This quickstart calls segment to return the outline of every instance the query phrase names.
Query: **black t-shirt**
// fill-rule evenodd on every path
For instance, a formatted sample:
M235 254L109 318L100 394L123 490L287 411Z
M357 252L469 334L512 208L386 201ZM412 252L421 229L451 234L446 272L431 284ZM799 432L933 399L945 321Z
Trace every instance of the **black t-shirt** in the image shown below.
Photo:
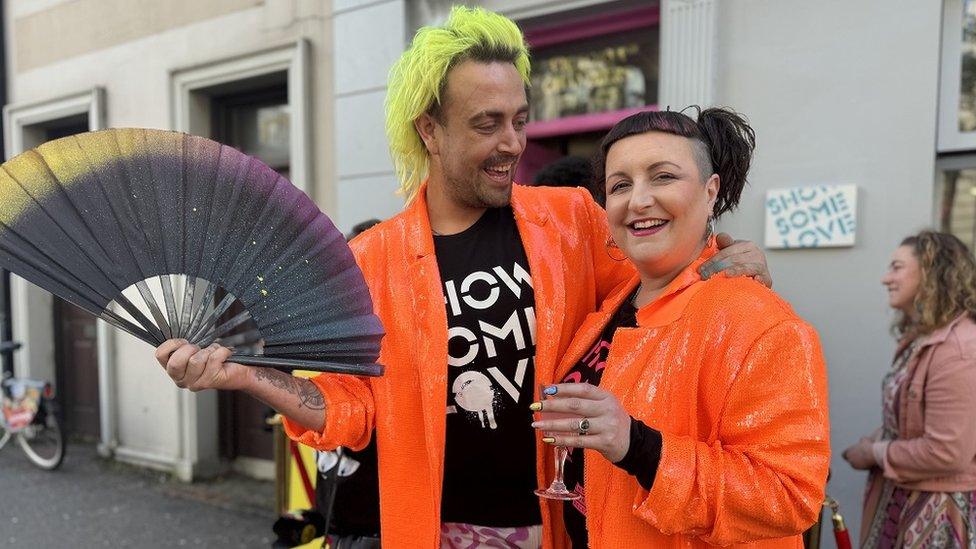
M623 327L637 327L636 310L629 298L618 309L590 349L562 380L563 383L588 383L598 387L602 378L613 335L617 329ZM586 548L588 539L585 520L586 512L585 496L575 500L569 500L564 503L564 519L566 528L574 547ZM583 478L583 448L571 448L566 460L564 470L564 481L568 490L584 495Z
M488 209L476 223L460 234L433 237L445 299L449 332L447 375L446 441L441 521L500 527L528 526L541 523L538 498L532 492L536 488L535 437L529 408L534 396L535 317L534 296L527 257L510 207Z

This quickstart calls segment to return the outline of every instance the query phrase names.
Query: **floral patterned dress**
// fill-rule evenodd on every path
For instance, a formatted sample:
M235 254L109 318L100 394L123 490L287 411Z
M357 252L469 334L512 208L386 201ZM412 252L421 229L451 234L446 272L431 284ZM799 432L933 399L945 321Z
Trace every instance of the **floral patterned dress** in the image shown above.
M890 480L884 477L880 469L875 468L870 472L865 498L860 547L870 549L916 548L976 549L976 492L926 492L899 488ZM920 339L916 339L905 347L896 357L891 370L885 377L882 384L883 418L882 440L894 440L898 438L898 408L899 388L908 376L907 366L911 357L919 349Z

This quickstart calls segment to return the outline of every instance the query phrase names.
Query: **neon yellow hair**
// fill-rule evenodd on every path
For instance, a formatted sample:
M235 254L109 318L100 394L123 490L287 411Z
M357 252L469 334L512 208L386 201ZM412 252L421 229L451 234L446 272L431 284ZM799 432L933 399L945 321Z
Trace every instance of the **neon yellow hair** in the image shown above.
M479 8L454 6L445 24L440 27L421 27L409 47L391 69L386 104L386 131L401 191L409 200L413 198L429 170L429 154L414 125L415 120L439 103L449 70L461 61L470 58L485 62L498 61L512 61L526 85L529 85L529 54L522 33L515 23L501 15Z

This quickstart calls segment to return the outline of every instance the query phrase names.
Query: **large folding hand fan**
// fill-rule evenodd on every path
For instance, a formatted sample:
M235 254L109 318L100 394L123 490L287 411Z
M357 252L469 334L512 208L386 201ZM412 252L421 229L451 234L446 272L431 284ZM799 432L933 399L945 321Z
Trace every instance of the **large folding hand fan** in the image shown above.
M170 338L184 338L202 347L216 341L236 349L233 360L245 364L380 376L382 368L376 364L382 332L361 273L341 233L305 194L264 164L232 148L207 139L169 131L113 128L54 140L0 165L0 266L155 346Z

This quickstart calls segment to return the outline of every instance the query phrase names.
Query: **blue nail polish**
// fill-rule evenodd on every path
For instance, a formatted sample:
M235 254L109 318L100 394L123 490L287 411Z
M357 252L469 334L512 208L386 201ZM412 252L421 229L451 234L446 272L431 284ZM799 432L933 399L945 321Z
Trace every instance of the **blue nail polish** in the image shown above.
M551 386L546 387L543 392L547 395L550 396L557 394L558 389L555 385L551 385Z

